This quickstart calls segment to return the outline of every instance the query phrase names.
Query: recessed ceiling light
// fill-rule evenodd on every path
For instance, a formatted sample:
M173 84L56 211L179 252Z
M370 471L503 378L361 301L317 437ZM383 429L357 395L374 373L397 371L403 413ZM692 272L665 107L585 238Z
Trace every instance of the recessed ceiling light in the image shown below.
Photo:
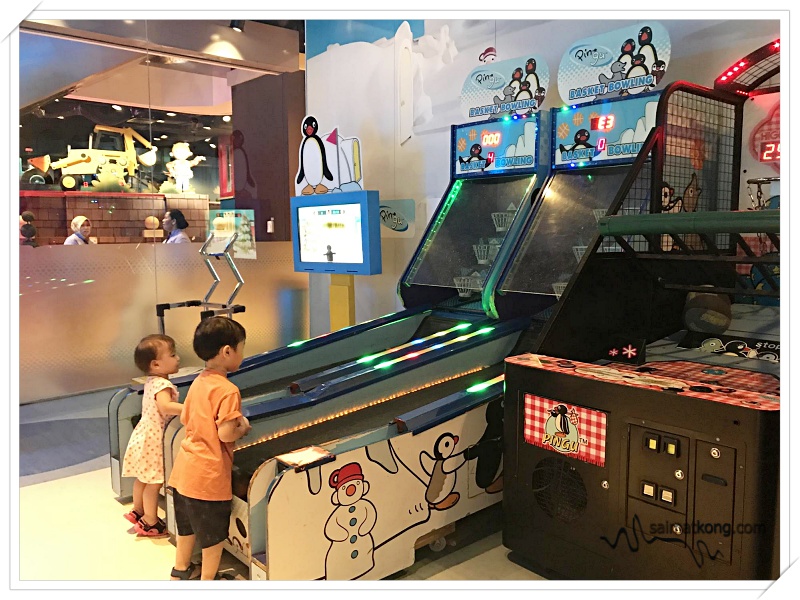
M57 98L53 101L55 102L59 102L61 100Z
M176 116L176 113L172 112L168 112L167 111L166 116L172 117Z
M211 143L208 145L212 148L216 148L216 145L212 143Z
M203 129L206 130L211 130L211 127L209 126L203 126Z
M165 134L164 134L160 136L160 139L166 139L168 136Z
M158 123L164 123L166 122L162 119L159 119L155 121Z
M222 117L222 120L227 123L228 122L232 119L231 118L229 115L226 115Z
M112 104L112 108L116 111L121 111L122 109L122 107L116 104Z
M56 118L63 120L65 117L61 115Z
M204 142L205 141L206 142L210 142L211 138L205 138Z

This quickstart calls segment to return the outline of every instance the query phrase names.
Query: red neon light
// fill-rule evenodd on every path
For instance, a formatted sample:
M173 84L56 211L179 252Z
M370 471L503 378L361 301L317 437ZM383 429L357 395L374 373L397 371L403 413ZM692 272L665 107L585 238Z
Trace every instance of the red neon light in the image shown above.
M778 48L780 47L780 43L779 40L775 42L774 41L773 48Z
M720 79L720 80L725 81L727 80L727 76L722 76Z

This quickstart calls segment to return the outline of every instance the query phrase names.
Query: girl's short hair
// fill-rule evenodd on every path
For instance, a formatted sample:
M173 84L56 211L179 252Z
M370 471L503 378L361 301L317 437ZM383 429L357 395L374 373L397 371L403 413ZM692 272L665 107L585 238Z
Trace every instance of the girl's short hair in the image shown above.
M165 343L170 351L174 351L175 347L175 340L168 335L160 334L153 334L145 337L139 342L134 352L134 361L138 369L146 374L149 373L150 363L158 358L159 351L162 345Z
M169 213L170 217L176 221L176 227L179 229L186 229L189 225L182 212L178 209L169 209L165 212Z

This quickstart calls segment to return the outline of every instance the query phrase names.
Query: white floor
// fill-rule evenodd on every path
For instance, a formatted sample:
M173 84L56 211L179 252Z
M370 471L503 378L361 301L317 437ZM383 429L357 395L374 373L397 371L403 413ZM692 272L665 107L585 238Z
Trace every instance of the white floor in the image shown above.
M19 582L48 581L167 581L173 565L175 550L169 539L139 539L122 516L132 505L118 502L111 488L110 468L106 467L49 481L25 485L19 489ZM496 519L499 512L498 506L488 509L494 513L472 515L457 525L448 548L437 554L426 548L417 552L417 564L396 576L393 580L542 580L539 576L509 561L496 522L489 525L490 534L481 536L487 529L486 518ZM244 580L247 576L245 565L225 552L221 569ZM98 468L104 456L89 464Z

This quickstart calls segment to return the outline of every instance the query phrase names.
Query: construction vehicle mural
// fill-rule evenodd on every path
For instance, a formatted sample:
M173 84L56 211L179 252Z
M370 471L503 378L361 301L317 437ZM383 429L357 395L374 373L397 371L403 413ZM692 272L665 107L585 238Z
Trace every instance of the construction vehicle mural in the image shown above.
M27 159L31 168L21 173L21 182L39 184L58 183L64 191L74 191L88 185L108 191L127 191L138 179L139 165L150 167L154 166L157 160L157 148L132 128L122 128L100 125L95 125L94 133L90 135L87 149L74 149L67 145L67 157L51 162L50 155ZM139 153L134 142L138 142L148 150ZM150 183L140 182L136 187L150 187Z

